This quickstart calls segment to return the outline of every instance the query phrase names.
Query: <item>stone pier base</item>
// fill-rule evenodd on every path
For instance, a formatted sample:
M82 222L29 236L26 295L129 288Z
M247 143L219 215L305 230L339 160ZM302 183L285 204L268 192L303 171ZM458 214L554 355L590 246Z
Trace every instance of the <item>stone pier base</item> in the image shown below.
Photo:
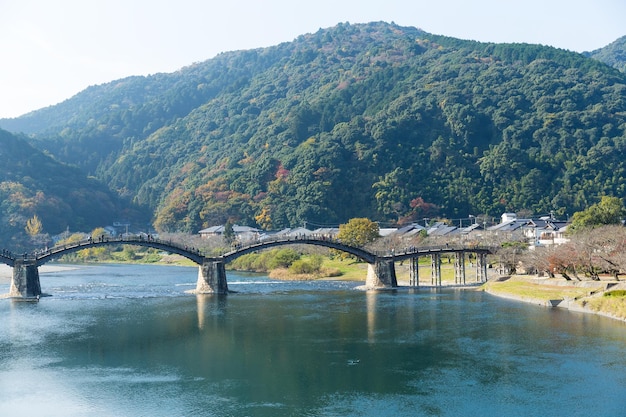
M205 261L199 268L197 284L196 288L193 292L197 294L228 294L228 288L224 263L219 261Z
M15 262L13 269L13 275L10 288L9 297L24 298L37 298L42 295L41 290L38 267L35 263L21 262Z
M395 265L393 261L376 261L375 264L368 264L368 271L366 281L366 288L396 288L398 285L395 270Z

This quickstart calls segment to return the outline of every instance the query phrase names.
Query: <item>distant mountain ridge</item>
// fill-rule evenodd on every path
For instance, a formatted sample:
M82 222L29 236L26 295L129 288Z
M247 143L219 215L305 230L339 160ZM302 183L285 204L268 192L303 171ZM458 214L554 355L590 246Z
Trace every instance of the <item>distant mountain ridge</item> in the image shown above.
M618 69L622 72L626 72L626 36L623 36L610 44L602 48L589 52L583 54L606 64Z
M381 221L403 222L436 216L455 218L471 213L498 216L505 211L555 212L564 217L608 194L625 197L626 76L612 67L580 54L538 45L482 43L432 35L417 29L378 22L358 25L342 24L268 48L224 53L171 74L132 77L89 88L62 103L15 119L0 120L2 128L28 133L32 145L99 178L122 196L152 209L157 229L195 231L207 226L232 221L269 228L299 225L305 221L335 224L360 215Z

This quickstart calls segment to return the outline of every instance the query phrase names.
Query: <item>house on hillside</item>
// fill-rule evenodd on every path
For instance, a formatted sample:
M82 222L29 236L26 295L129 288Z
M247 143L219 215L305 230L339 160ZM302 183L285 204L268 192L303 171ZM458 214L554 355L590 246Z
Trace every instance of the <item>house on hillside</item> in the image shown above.
M503 213L501 216L501 223L506 223L515 220L517 220L517 214L515 213Z
M233 231L236 240L244 242L253 241L258 239L261 233L261 230L247 226L232 225ZM208 239L209 238L219 236L223 236L225 229L224 224L219 226L214 226L201 230L198 232L202 238Z
M427 231L429 237L440 236L452 236L459 233L459 229L455 226L448 225L442 222L437 222L431 225L430 225Z
M504 213L501 218L502 219L500 223L493 226L487 228L488 231L500 234L505 235L512 239L522 239L527 238L527 232L525 228L532 219L518 219L514 213Z
M565 243L569 240L565 235L569 224L569 222L542 218L538 220L531 220L528 225L525 226L526 231L526 235L530 243L534 246L557 245Z
M566 236L567 231L569 223L565 221L550 220L546 225L541 231L539 235L539 243L544 245L549 244L554 244L559 245L567 242L570 240Z
M225 226L222 225L218 226L212 226L199 231L198 233L199 233L201 237L206 239L211 237L222 236L224 231L224 227Z
M295 228L289 228L285 229L282 231L278 232L279 235L282 235L290 237L303 237L312 235L314 232L304 227L299 227Z
M415 236L420 234L422 230L426 230L424 227L416 223L412 223L401 227L397 229L388 235L396 237L401 237L405 239L409 239Z
M397 232L398 229L396 228L379 228L379 235L380 237L384 237L392 235Z
M319 238L320 237L332 239L336 238L339 233L339 228L334 228L330 227L328 228L319 228L313 231L312 230L313 236L314 235Z
M296 228L286 228L279 231L273 232L267 231L261 234L260 239L261 240L269 239L274 237L279 238L301 238L313 235L314 232L307 229L303 227Z
M485 226L477 223L473 223L469 226L458 229L462 239L466 240L475 239L480 239L484 236Z
M487 229L492 232L503 234L507 234L511 239L522 239L527 241L531 247L545 245L562 244L568 241L565 235L569 222L556 220L551 217L543 217L539 219L518 219L514 213L506 213L502 215L502 222Z

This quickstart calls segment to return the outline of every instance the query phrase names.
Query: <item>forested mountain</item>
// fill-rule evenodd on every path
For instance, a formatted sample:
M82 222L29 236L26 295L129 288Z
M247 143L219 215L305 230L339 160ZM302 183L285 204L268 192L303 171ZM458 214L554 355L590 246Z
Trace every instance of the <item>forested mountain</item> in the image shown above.
M152 209L157 229L192 231L229 220L269 228L315 223L339 223L353 217L399 222L426 217L465 217L470 213L498 216L505 211L555 212L563 216L582 209L605 194L626 197L626 74L584 55L538 45L482 43L432 35L416 29L383 23L341 24L273 47L225 53L170 74L129 78L90 88L63 103L11 120L0 121L2 128L29 133L33 145L100 178L120 194Z
M28 239L24 230L26 221L36 215L40 218L43 228L40 232L54 234L63 232L68 228L73 231L89 231L98 226L113 224L114 220L139 218L136 212L124 207L119 198L97 179L89 178L79 169L62 164L32 147L26 141L0 129L0 246L5 248L22 246Z
M626 72L626 36L624 36L604 47L594 51L585 53L586 56L593 58L612 66L623 72Z

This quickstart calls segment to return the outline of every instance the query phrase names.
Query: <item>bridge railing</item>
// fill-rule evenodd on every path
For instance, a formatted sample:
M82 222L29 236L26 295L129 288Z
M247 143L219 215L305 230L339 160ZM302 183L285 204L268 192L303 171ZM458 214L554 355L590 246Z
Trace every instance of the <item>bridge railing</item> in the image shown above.
M381 258L405 257L420 254L425 255L436 252L454 252L465 251L494 253L491 248L472 245L419 246L409 246L400 249L396 248L385 250L373 250L347 245L337 238L319 234L300 234L293 236L271 236L234 244L220 256L226 256L233 253L248 250L256 247L261 248L265 245L275 243L287 242L292 243L316 241L326 243L330 246L345 246L366 254ZM199 257L207 256L200 249L169 240L163 240L149 236L128 236L112 237L103 235L95 239L90 238L42 249L30 253L16 254L4 249L0 254L0 260L10 263L16 260L33 261L52 256L71 249L89 248L101 244L110 244L114 243L125 244L139 244L145 246L162 246L164 250L171 248Z
M137 236L112 237L103 235L95 239L90 238L51 247L37 250L31 253L26 253L22 255L18 255L18 259L21 256L25 260L36 260L45 257L51 256L72 249L77 249L82 248L86 249L101 244L112 244L116 243L123 244L137 244L147 246L151 244L179 250L202 256L200 249L186 245L180 244L171 240L163 240L152 237L149 234L147 237Z
M291 242L295 243L302 242L302 244L307 244L307 241L313 241L331 244L349 246L339 240L339 239L320 234L300 234L296 235L291 235L269 236L258 239L255 239L243 242L236 242L232 244L230 249L222 254L222 256L236 252L256 247L262 247L262 246L274 243ZM360 249L365 251L365 249L357 247L353 247L356 249Z
M436 252L458 252L462 251L491 252L491 249L487 247L481 247L474 245L439 245L437 246L410 246L399 249L389 249L384 251L376 250L372 250L362 247L351 247L358 250L369 253L377 257L386 258L384 257L402 256L422 253L426 254ZM240 242L233 244L231 250L221 255L227 255L238 251L242 251L256 247L261 247L265 244L285 242L292 242L296 243L301 240L304 245L309 241L315 241L324 242L332 244L350 246L344 243L339 239L325 235L307 234L301 234L293 236L271 236L244 242Z
M493 252L492 248L473 245L437 245L433 246L410 246L398 249L394 248L383 251L378 250L374 252L377 257L384 257L405 256L407 255L424 253L424 255L439 252L459 252L463 251L472 252Z
M13 266L15 259L15 255L11 252L5 249L1 249L3 250L0 253L0 262L1 262L10 266Z

